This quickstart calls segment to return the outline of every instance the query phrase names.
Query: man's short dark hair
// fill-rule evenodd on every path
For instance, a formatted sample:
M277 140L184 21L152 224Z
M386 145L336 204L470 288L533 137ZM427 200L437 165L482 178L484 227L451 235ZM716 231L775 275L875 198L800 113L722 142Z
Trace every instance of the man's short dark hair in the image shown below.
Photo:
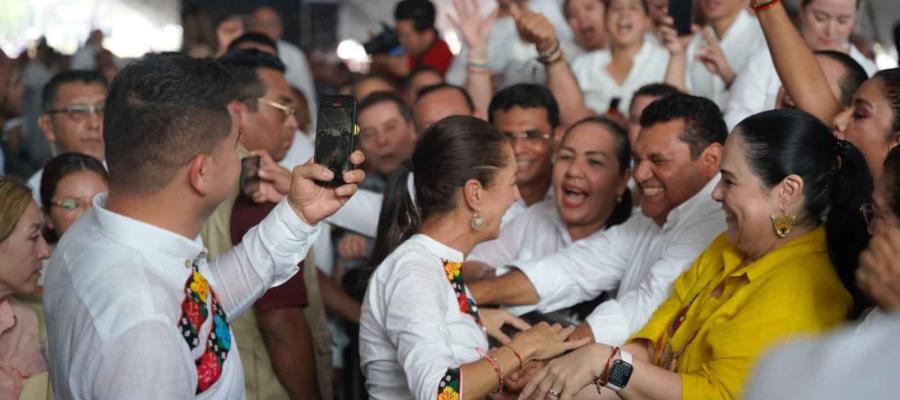
M412 111L402 97L395 93L391 92L379 91L381 92L375 92L366 97L359 103L358 112L360 114L367 109L381 103L386 102L393 103L397 108L400 114L405 121L409 122L413 120Z
M106 105L104 137L111 187L124 189L131 193L152 194L166 186L173 178L178 170L188 164L198 153L209 153L229 135L232 126L227 104L236 98L235 82L230 73L214 60L194 59L185 55L149 55L119 72L110 89Z
M234 78L237 86L238 98L252 111L258 111L257 99L265 95L266 89L259 77L256 70L265 68L285 73L285 65L274 55L255 49L239 49L234 51L230 51L223 55L218 60Z
M396 21L403 20L411 20L416 31L421 32L430 29L434 29L436 14L436 9L432 2L428 0L404 0L397 3L394 13L394 17Z
M663 97L671 94L682 93L679 89L669 84L663 83L652 83L641 86L637 91L636 89L631 99L631 104L629 104L629 110L636 98L642 96L659 97Z
M678 138L689 145L692 159L697 159L708 146L714 143L724 144L727 134L727 128L721 112L717 105L708 98L676 93L661 98L648 105L641 115L640 124L643 129L660 123L664 123L679 119L684 121L684 130Z
M102 85L104 89L108 89L108 82L99 72L91 70L69 70L58 73L45 84L42 93L42 111L48 111L52 109L56 100L60 86L69 83L77 83L90 84L94 83Z
M839 101L845 107L849 107L852 103L853 95L859 86L868 79L868 75L864 68L855 60L847 54L841 52L829 50L815 51L815 55L820 55L839 63L844 69L844 74L838 83L839 88L841 92Z
M229 52L237 50L239 45L246 43L250 43L260 45L271 48L274 53L278 53L277 43L267 35L257 32L247 32L236 38L229 44L227 49Z
M421 99L430 93L445 89L449 89L454 90L460 93L464 98L466 102L468 108L470 112L475 112L475 106L473 101L471 97L465 88L459 86L445 83L438 84L427 86L420 89L417 96L415 102L417 103Z
M501 90L494 95L490 103L488 111L489 122L494 123L495 113L498 111L509 111L512 107L529 108L542 108L546 111L549 124L553 128L558 127L560 123L559 116L559 106L552 93L549 89L542 85L524 83L520 83Z

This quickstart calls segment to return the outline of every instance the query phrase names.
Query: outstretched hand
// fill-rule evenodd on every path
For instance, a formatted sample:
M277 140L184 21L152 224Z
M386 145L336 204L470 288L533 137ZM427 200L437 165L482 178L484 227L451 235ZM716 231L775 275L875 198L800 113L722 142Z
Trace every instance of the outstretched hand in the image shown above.
M479 12L478 0L453 0L452 2L456 12L455 16L451 14L447 14L448 18L453 25L459 31L467 46L471 49L487 45L494 23L500 9L495 9L489 16L482 17Z
M480 308L479 312L484 326L488 335L496 339L503 344L508 344L511 340L501 329L503 325L508 324L521 331L529 330L532 325L502 309L490 308Z
M520 333L515 336L512 343L518 348L529 349L527 358L530 360L544 360L552 358L571 350L582 346L590 342L590 338L585 338L573 340L567 340L575 330L574 326L564 328L558 324L550 325L545 322L541 322L530 329Z
M524 399L545 399L548 392L552 390L561 393L560 399L570 399L592 382L593 378L600 373L595 370L598 366L602 368L603 363L597 361L607 359L609 355L608 347L597 344L585 346L566 355L553 360L536 375L526 386L519 398Z
M365 174L362 170L356 169L344 172L343 177L345 184L338 187L319 186L314 180L327 181L333 180L334 174L330 169L322 165L314 164L311 159L305 164L298 166L292 170L290 191L288 195L288 202L301 220L310 225L315 224L339 210L343 205L358 190L358 184L364 180ZM351 154L350 160L353 165L359 165L363 163L365 158L362 152L357 150Z

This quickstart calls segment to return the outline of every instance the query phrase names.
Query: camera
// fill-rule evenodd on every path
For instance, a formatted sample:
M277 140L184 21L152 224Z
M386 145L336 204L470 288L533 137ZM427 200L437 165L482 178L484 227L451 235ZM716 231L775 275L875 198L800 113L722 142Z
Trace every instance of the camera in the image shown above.
M363 44L366 53L372 56L380 54L390 54L399 53L400 49L400 45L397 33L392 27L382 22L382 31L368 41Z

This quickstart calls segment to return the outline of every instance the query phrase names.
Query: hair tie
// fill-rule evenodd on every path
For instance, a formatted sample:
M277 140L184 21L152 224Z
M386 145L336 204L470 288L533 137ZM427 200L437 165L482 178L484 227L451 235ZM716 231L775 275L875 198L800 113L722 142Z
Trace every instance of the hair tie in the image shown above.
M836 139L835 144L834 146L836 155L839 155L843 153L846 153L849 148L851 145L848 141L841 139Z
M407 171L411 172L415 172L415 167L411 159L407 159L402 162L402 165Z
M833 167L829 173L829 178L833 178L842 167L843 163L843 155L847 153L851 145L848 141L841 139L835 139L834 149L835 155Z

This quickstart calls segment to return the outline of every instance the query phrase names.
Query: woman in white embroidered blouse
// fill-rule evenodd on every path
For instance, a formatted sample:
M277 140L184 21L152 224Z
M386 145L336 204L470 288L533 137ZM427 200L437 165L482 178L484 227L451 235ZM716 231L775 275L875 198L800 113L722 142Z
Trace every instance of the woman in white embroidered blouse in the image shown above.
M618 98L618 111L623 115L627 114L632 93L645 84L664 81L669 56L668 51L655 39L647 33L651 24L646 4L643 0L604 0L606 7L605 26L610 44L609 48L586 53L576 58L572 65L572 70L584 94L585 105L599 113L604 113L610 108L612 99Z
M525 261L539 258L558 252L571 244L600 230L622 223L630 217L632 209L631 196L626 185L631 175L630 161L631 151L626 131L607 117L597 116L586 118L572 125L566 132L556 153L553 168L553 198L545 200L529 208L527 212L503 227L498 238L478 245L473 250L463 267L463 273L467 280L479 279L492 272L503 273L506 265L514 265L516 261Z
M549 358L586 343L582 341L565 341L572 329L542 324L529 329L521 322L501 311L480 310L468 293L460 271L465 256L476 244L497 237L501 216L519 195L515 183L515 164L512 148L498 131L486 122L473 117L456 116L439 121L425 132L405 169L415 171L412 194L407 187L408 171L392 178L381 215L374 259L383 259L372 276L364 301L360 326L360 357L369 396L375 399L456 399L483 398L503 387L504 380L529 360ZM504 339L498 331L503 322L527 329L491 353L485 353L488 346L486 332Z

